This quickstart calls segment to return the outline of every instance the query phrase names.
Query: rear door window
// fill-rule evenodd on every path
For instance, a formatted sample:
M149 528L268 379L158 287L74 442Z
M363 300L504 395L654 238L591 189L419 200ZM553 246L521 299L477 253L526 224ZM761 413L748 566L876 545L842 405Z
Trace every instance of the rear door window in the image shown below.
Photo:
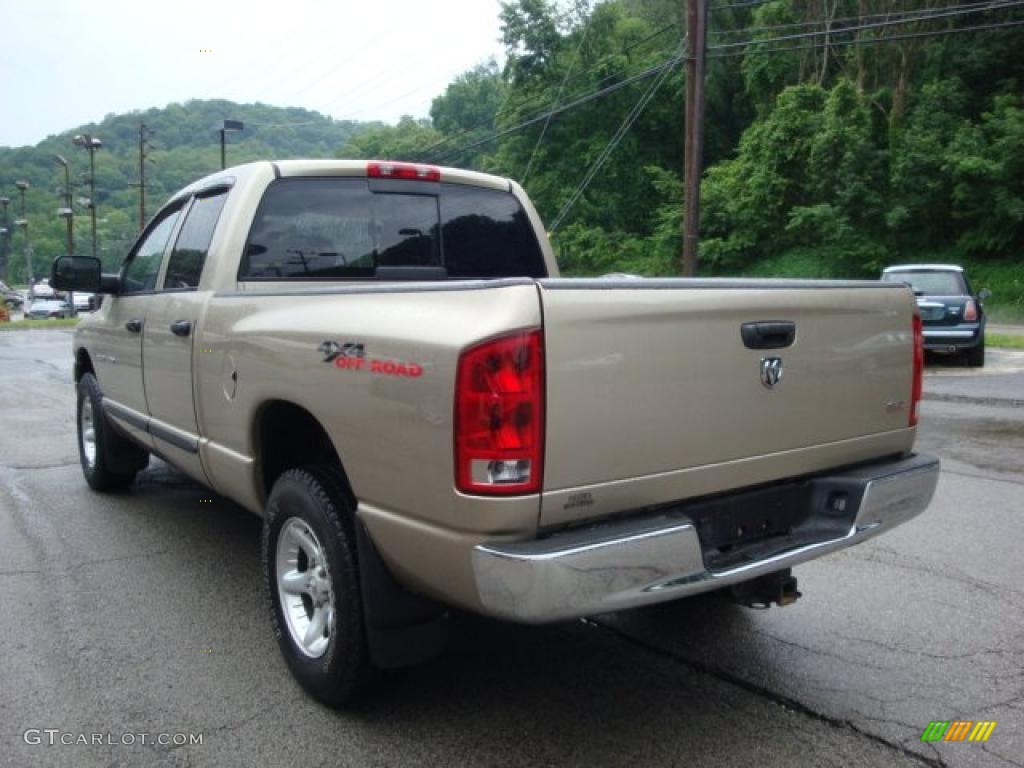
M363 279L376 277L377 267L446 267L449 278L525 276L543 277L546 273L540 248L524 210L510 193L446 184L421 187L427 194L413 193L409 186L396 186L393 191L370 186L365 178L305 178L277 180L267 189L250 233L239 271L240 280L276 280Z

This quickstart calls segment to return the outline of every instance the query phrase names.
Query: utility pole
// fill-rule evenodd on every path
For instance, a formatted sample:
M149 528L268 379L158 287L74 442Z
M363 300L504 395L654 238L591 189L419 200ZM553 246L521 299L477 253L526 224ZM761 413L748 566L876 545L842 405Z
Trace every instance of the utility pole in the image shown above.
M687 0L686 87L684 161L684 195L685 205L683 231L682 275L688 277L696 275L699 228L699 199L703 150L706 35L707 29L707 0Z

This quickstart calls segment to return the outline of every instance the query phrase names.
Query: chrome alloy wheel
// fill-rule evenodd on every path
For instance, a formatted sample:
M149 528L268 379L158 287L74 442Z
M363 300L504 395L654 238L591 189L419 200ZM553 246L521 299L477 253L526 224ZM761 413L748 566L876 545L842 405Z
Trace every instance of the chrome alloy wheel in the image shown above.
M82 402L79 418L80 438L82 446L82 452L89 470L95 467L97 451L93 406L90 399L86 396Z
M309 658L320 658L326 651L334 628L335 606L328 566L323 548L311 528L301 518L291 517L282 527L277 542L275 567L278 597L289 633L300 650Z

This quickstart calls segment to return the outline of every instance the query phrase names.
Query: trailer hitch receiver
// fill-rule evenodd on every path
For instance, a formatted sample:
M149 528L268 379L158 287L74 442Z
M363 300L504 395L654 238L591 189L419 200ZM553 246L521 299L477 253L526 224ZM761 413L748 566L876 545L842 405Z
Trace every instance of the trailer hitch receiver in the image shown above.
M732 598L736 603L750 608L761 609L767 609L774 603L781 607L795 603L801 595L797 588L797 579L792 574L790 568L759 577L750 581L738 584L730 588Z

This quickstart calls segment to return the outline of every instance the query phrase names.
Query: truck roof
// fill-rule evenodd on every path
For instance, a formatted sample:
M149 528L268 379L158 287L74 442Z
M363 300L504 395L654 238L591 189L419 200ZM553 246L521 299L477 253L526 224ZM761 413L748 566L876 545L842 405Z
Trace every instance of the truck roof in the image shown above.
M943 264L908 264L906 265L896 265L885 268L882 273L901 271L946 271L962 273L964 271L962 267L957 265Z
M333 176L366 177L369 162L391 162L406 164L399 161L390 161L311 159L292 159L276 161L260 161L231 167L199 179L178 191L171 199L176 199L198 191L243 178L256 170L271 165L277 177L314 177ZM512 182L506 178L462 169L424 164L413 164L436 168L440 173L440 180L444 182L475 186L502 191L512 191Z

